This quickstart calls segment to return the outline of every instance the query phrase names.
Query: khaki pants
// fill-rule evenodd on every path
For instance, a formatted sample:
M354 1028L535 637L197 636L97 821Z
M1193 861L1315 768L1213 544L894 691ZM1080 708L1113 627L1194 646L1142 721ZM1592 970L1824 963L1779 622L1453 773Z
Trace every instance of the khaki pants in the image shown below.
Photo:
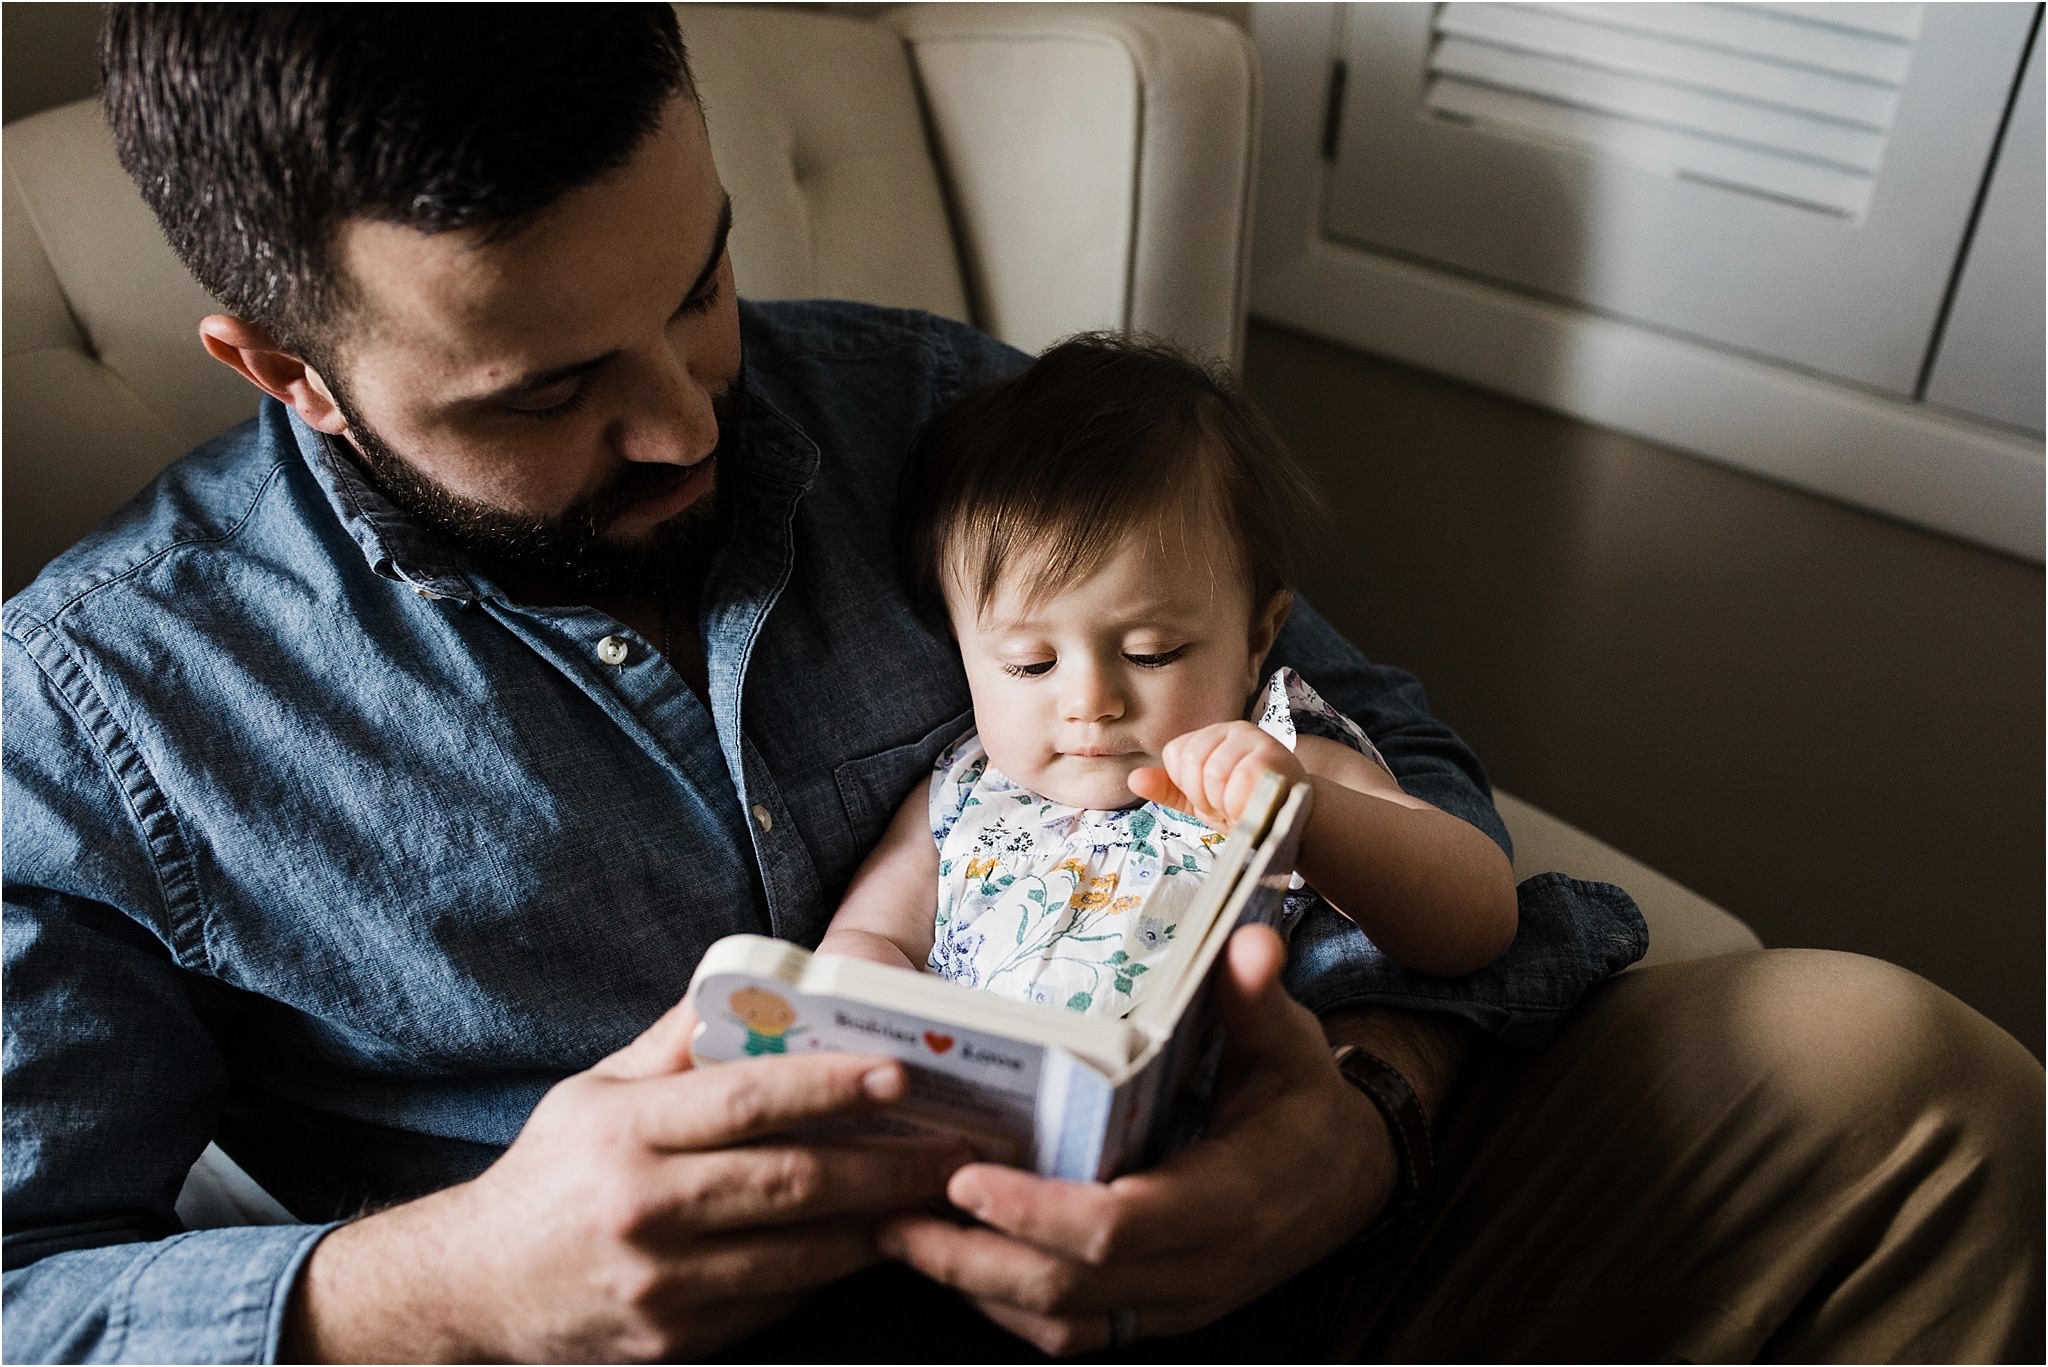
M1438 1180L1413 1234L1393 1246L1332 1259L1202 1333L1137 1345L1119 1360L1638 1361L2042 1361L2043 1351L2043 1070L2022 1046L1959 1001L1906 971L1869 958L1819 951L1768 951L1638 970L1601 986L1548 1048L1533 1054L1487 1052L1438 1120ZM852 1279L741 1356L790 1360L1029 1360L1030 1352L898 1270Z
M1550 1047L1530 1057L1490 1056L1440 1125L1442 1182L1410 1246L1362 1273L1340 1347L1378 1360L2041 1361L2043 1353L2043 1071L2020 1044L1945 992L1881 960L1817 951L1770 951L1641 970L1605 984Z

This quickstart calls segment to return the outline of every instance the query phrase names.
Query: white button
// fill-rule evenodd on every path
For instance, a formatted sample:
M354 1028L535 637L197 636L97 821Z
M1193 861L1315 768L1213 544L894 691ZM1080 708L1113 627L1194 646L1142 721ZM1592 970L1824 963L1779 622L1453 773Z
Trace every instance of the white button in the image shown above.
M628 641L618 636L610 635L605 637L597 644L597 657L604 663L610 665L622 665L627 660L629 652Z
M752 806L752 814L762 832L766 833L772 830L773 820L771 813L764 805L756 804Z

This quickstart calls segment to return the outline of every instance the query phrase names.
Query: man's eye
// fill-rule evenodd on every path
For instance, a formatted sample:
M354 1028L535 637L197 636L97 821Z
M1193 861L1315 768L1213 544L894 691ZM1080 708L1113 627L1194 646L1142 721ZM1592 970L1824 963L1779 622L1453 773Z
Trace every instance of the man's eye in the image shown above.
M1004 672L1014 677L1027 678L1039 677L1049 672L1054 666L1054 660L1026 663L1005 663L1002 667Z
M677 311L677 317L702 315L711 311L718 299L719 291L716 276L711 283L699 294L685 300Z
M556 403L540 406L506 405L507 411L522 417L544 421L565 416L582 407L588 396L588 379L578 381L566 397Z
M1182 657L1189 648L1186 644L1168 651L1156 653L1127 653L1125 658L1138 666L1146 668L1159 668L1170 664Z

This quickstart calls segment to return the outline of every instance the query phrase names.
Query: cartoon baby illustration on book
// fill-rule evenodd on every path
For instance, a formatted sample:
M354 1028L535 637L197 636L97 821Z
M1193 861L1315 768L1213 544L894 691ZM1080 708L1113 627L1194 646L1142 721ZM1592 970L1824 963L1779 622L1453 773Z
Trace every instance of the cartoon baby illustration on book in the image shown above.
M788 1039L805 1031L806 1027L795 1025L797 1011L788 1001L773 992L759 986L748 986L734 992L728 1000L727 1017L747 1031L743 1052L750 1056L788 1053Z

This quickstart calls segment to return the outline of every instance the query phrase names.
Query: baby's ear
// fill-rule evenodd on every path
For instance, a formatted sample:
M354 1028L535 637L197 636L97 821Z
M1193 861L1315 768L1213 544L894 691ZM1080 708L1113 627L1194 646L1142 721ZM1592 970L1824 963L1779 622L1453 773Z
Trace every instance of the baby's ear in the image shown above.
M1248 641L1248 653L1252 688L1256 689L1263 680L1263 665L1279 633L1291 613L1295 598L1291 590L1282 589L1275 592L1263 607L1255 611Z

